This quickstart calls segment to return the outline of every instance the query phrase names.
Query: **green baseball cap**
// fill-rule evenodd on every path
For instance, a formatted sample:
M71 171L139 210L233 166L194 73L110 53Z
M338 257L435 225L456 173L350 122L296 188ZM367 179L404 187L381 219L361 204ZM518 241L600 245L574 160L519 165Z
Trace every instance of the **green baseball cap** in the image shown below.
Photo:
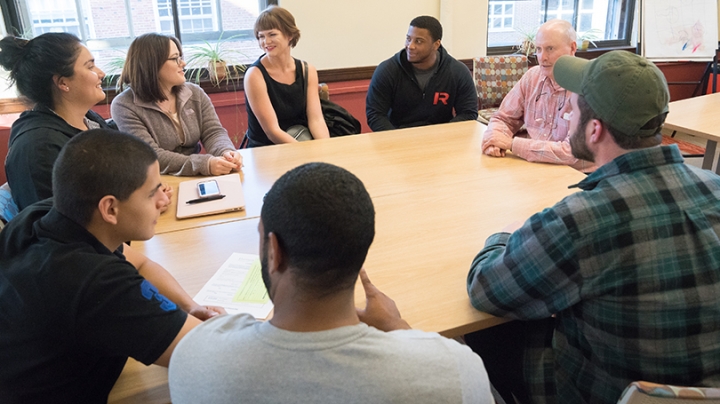
M629 136L645 137L655 135L661 127L641 129L649 120L668 111L669 91L664 75L653 63L642 57L627 51L610 51L593 60L587 60L571 56L562 56L556 62L553 69L553 77L559 85L569 91L582 95L599 118L615 129Z

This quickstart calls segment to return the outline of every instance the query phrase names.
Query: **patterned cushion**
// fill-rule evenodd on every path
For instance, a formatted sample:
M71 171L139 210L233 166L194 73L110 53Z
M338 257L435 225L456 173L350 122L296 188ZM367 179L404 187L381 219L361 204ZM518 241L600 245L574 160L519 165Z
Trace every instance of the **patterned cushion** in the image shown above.
M526 55L505 55L501 56L488 56L475 58L473 64L474 78L478 95L479 109L498 107L506 95L528 69L528 63Z
M4 183L0 188L0 221L8 222L19 212L18 207L12 198L11 194L10 189L7 183Z
M658 384L642 381L638 381L630 384L623 393L618 403L620 404L643 403L675 403L696 402L699 400L707 402L720 402L720 389L716 388L684 387Z
M494 108L490 108L479 110L478 112L478 116L477 120L487 125L488 124L490 119L495 113L499 109L496 107L492 107Z

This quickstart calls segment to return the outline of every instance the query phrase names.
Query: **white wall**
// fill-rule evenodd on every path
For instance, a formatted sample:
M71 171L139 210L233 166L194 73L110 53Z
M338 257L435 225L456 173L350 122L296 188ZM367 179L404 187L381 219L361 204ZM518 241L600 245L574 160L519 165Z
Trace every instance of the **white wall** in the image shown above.
M462 59L485 55L488 0L279 0L279 5L289 10L294 16L302 36L292 56L307 60L320 69L346 68L376 65L402 49L409 23L415 16L430 15L439 19L443 25L444 33L442 43L455 58Z

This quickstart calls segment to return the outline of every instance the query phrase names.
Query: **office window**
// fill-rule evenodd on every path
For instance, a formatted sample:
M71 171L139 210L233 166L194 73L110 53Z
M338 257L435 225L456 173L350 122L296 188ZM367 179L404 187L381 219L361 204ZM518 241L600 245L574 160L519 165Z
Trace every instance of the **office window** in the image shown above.
M278 4L276 0L48 0L0 0L4 11L10 3L17 7L18 21L11 31L27 37L36 36L46 32L69 32L78 36L93 53L100 67L110 73L117 73L129 45L135 37L145 33L158 32L175 36L180 39L187 57L191 56L194 46L201 45L206 41L212 43L220 38L228 40L224 45L236 50L234 64L253 62L261 53L252 32L253 26L259 12L270 4ZM173 7L177 10L177 22L174 16Z
M210 0L177 0L178 12L180 22L181 32L186 33L209 32L218 30L218 22L216 6L216 1ZM157 0L158 20L159 24L158 31L163 33L170 34L174 33L172 6L171 0Z
M547 0L546 16L547 16L546 20L551 19L561 19L566 20L572 22L574 11L574 0Z
M489 20L488 31L497 32L507 31L513 29L514 9L514 1L495 1L491 0L489 3Z
M80 36L82 30L80 26L81 22L86 26L82 28L87 32L92 30L92 25L88 23L88 9L85 7L87 3L82 4L83 8L79 13L76 7L77 3L73 0L29 0L27 4L28 17L31 22L31 27L32 36L36 36L48 32L68 32Z
M561 19L571 22L580 36L594 41L599 47L606 46L613 46L630 45L635 6L635 0L517 0L495 1L489 0L488 35L487 45L489 54L513 52L511 47L520 43L525 36L533 34L542 23L551 19ZM497 24L497 3L505 3L512 4L513 10L512 27L502 26L502 31L494 28L492 24Z

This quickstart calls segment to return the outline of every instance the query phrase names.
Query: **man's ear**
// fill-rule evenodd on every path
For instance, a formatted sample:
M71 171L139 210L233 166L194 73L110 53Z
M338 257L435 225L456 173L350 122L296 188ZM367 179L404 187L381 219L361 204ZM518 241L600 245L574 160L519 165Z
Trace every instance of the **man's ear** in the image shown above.
M603 122L597 119L591 119L587 124L586 128L587 137L590 143L596 144L604 140L604 136L609 135Z
M287 268L285 254L275 233L269 232L267 240L267 252L268 272L271 274L275 272L283 273Z
M434 42L433 46L434 50L436 50L437 51L441 45L441 41L439 38L438 40Z
M107 195L98 202L98 210L102 219L109 224L118 225L118 201L113 195Z

